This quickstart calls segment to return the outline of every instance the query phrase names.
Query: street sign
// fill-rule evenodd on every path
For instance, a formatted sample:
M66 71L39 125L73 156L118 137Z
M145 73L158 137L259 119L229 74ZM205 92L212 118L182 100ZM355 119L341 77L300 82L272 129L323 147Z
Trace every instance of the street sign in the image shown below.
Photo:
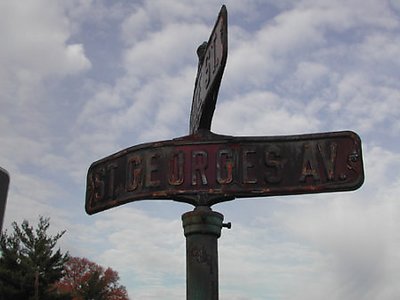
M210 129L212 118L215 108L219 88L226 63L227 57L227 11L225 6L222 6L216 22L206 46L204 57L199 58L201 63L200 63L195 85L190 118L190 135L196 132L200 129Z
M85 208L87 213L92 214L130 202L148 199L170 199L195 205L194 211L184 214L182 218L186 240L187 273L187 299L209 300L218 298L218 263L217 240L221 234L221 228L230 225L222 223L224 215L211 211L211 206L217 203L240 198L345 191L355 190L363 184L364 178L361 141L356 133L349 131L287 136L259 137L236 137L213 134L210 130L220 85L227 58L227 14L226 7L222 6L208 42L201 45L198 49L199 62L191 110L189 135L171 140L138 145L126 149L93 163L88 169Z
M356 134L350 131L289 136L267 137L237 137L217 135L207 131L201 131L197 134L162 142L144 144L132 147L93 163L89 169L87 178L86 211L91 214L129 202L147 199L171 199L197 205L210 205L239 197L252 197L356 190L363 182L364 178L360 138Z
M1 233L3 221L6 203L7 195L9 184L9 175L7 171L0 167L0 231Z

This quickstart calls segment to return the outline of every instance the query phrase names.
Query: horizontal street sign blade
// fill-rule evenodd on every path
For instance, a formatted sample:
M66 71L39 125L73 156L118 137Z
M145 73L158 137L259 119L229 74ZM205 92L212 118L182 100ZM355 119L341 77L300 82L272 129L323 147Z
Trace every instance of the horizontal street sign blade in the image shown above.
M268 137L237 137L217 135L207 131L200 131L196 134L166 141L144 144L132 147L93 163L88 170L86 200L86 212L91 214L129 202L147 199L171 199L197 205L210 205L240 197L259 197L283 195L330 192L355 190L361 186L364 180L361 141L356 133L349 131L300 135Z
M212 118L215 108L218 93L224 70L226 63L228 50L227 23L227 11L225 6L222 6L215 25L208 41L203 60L199 68L195 84L190 117L190 135L196 132L200 129L210 129Z

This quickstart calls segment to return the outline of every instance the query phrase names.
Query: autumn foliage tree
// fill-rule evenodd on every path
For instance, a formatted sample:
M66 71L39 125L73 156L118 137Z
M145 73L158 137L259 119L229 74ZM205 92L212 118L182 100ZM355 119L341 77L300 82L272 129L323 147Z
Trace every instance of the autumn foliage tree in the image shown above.
M56 284L56 289L62 294L70 294L73 300L84 300L88 299L99 300L129 300L125 287L119 284L119 278L118 273L110 268L105 269L101 266L85 258L71 257L67 263L65 264L64 275Z

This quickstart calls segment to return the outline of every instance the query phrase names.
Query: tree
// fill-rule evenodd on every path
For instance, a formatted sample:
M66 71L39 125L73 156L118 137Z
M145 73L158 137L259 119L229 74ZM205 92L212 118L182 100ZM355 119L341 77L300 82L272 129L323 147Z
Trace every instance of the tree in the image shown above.
M94 300L129 300L125 287L119 284L119 277L118 273L110 268L105 269L101 266L85 258L75 257L71 257L65 266L65 274L56 285L57 290L63 293L70 293L74 300L85 300L89 299Z
M36 229L29 225L28 221L24 220L20 226L15 222L12 223L13 231L9 236L5 230L0 237L0 249L1 253L0 262L0 299L59 299L52 289L53 285L63 276L64 265L67 261L69 257L68 253L63 254L60 249L54 251L54 247L66 231L62 231L54 236L47 235L47 231L50 225L49 218L40 217Z

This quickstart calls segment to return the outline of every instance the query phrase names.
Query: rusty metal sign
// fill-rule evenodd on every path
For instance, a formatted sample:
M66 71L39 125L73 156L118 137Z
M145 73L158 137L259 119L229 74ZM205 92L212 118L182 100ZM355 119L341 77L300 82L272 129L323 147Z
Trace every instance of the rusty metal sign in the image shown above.
M214 112L218 93L227 58L227 49L228 45L227 38L227 11L225 6L222 6L204 52L199 54L199 69L196 80L190 117L190 135L196 132L200 129L210 129L212 117Z
M356 133L349 131L287 136L263 137L237 137L213 134L210 130L220 85L227 58L227 14L226 7L222 6L208 42L203 43L197 50L199 61L190 117L189 135L171 140L138 145L126 149L93 163L88 169L85 208L87 213L92 214L130 202L148 199L170 199L195 205L194 211L184 214L182 218L186 240L187 272L187 299L218 299L218 257L217 240L224 225L222 215L211 210L211 206L220 202L241 198L346 191L355 190L363 184L364 178L361 141Z
M1 233L3 221L6 203L7 196L9 184L10 179L7 171L0 167L0 231Z
M207 131L200 131L199 133L172 140L145 144L132 147L93 163L89 169L87 178L86 211L91 214L129 202L147 199L171 199L197 205L212 205L216 203L236 198L343 191L354 190L362 185L364 177L360 138L351 131L288 136L268 137L237 137L217 135Z

